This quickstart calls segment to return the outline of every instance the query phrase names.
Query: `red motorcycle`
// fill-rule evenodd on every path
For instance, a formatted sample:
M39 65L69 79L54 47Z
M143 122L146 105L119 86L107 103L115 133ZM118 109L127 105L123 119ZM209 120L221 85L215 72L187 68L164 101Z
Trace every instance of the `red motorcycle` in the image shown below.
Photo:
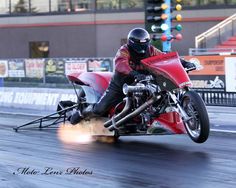
M189 70L185 70L181 64L178 54L174 52L169 53L144 59L142 63L150 74L145 79L137 81L131 85L124 84L123 89L125 97L121 103L116 106L112 106L103 125L108 130L117 138L120 136L135 135L154 135L177 134L183 134L187 133L194 142L198 143L202 143L206 141L209 135L209 117L204 102L198 94L190 88L192 84L187 73ZM88 106L89 104L96 103L107 88L113 73L87 72L69 74L68 77L71 82L80 86L79 92L75 90L78 98L77 109L82 110ZM69 104L73 105L76 103L70 102ZM59 111L63 110L60 106Z

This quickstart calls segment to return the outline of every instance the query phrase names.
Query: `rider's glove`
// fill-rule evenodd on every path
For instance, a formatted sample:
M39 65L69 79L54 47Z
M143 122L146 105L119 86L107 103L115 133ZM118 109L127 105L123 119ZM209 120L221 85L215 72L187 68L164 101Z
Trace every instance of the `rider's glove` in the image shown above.
M188 61L186 61L182 59L180 59L182 64L184 68L191 69L192 68L196 68L195 64Z
M185 67L185 68L189 69L194 68L192 69L196 68L195 64L188 62Z
M136 71L132 71L131 70L130 75L136 79L134 80L139 80L137 81L144 80L146 77L147 76Z

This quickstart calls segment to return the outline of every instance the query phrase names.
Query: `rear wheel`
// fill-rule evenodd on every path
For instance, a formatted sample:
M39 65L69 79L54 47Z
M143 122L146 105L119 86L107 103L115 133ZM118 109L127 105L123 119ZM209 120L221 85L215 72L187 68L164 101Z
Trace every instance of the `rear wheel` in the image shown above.
M184 123L185 125L186 130L188 134L193 141L197 143L202 143L206 141L209 135L209 131L210 127L209 119L205 104L201 98L196 92L192 91L187 91L183 96L182 101L181 103L183 108L187 114L191 119Z

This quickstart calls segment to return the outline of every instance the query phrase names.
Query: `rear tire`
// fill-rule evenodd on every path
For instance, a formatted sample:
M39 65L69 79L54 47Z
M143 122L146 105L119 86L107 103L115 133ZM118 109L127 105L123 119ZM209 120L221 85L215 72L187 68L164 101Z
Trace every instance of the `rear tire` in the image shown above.
M190 137L193 141L197 143L201 143L205 142L208 138L210 129L210 126L209 119L205 104L200 96L194 91L188 91L183 95L181 103L182 108L186 111L185 112L192 118L188 121L184 123L187 132Z

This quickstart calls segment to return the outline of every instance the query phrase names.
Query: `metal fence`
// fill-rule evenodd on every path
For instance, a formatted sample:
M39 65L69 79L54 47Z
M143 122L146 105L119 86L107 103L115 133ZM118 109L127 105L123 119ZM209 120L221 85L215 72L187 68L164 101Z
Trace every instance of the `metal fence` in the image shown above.
M204 101L206 105L213 106L229 106L236 107L236 93L234 92L233 92L213 91L197 91L200 95Z

